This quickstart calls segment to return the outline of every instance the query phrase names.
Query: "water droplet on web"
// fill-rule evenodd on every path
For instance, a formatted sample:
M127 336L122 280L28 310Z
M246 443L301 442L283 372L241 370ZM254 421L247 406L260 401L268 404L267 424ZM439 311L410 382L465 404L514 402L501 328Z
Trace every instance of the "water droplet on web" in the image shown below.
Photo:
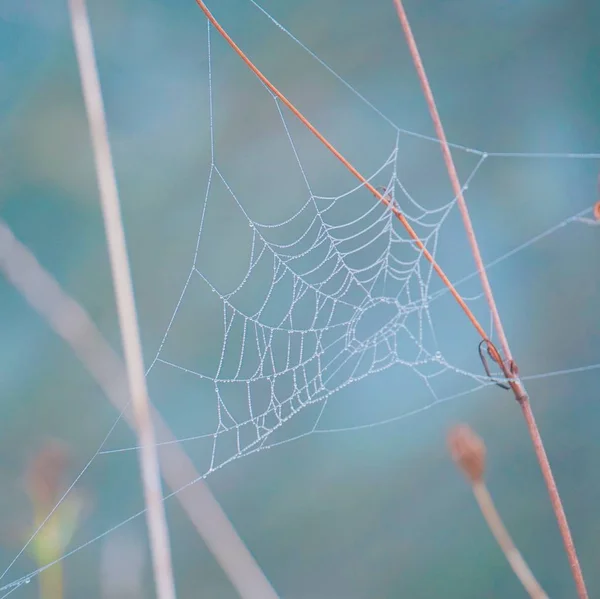
M29 584L30 582L30 578L26 578L24 581L24 584Z
M436 351L434 356L437 361L442 360L443 357L441 352L440 351Z

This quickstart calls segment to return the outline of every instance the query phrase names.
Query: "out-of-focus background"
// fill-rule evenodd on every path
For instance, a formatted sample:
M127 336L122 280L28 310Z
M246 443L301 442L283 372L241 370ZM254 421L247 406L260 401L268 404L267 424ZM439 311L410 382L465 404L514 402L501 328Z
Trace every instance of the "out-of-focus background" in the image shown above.
M510 395L494 385L424 408L475 385L455 368L482 375L475 331L447 296L429 306L435 338L427 341L453 367L429 387L408 367L394 366L346 387L328 399L319 428L353 430L310 435L234 461L210 474L206 480L280 595L287 599L393 597L524 597L484 524L467 486L446 455L445 436L450 425L466 420L486 439L489 455L487 481L520 550L552 598L575 596L563 549L520 411ZM272 225L292 216L309 195L275 102L213 30L209 58L206 20L193 1L90 0L89 4L131 258L146 360L149 365L158 350L192 266L211 164L210 133L214 134L214 161L241 205L218 180L209 194L197 267L225 294L241 281L250 264L249 219ZM597 42L600 4L562 0L511 2L438 1L405 3L450 141L481 152L578 153L600 151L600 48ZM0 0L0 215L43 264L88 311L116 349L119 335L91 152L65 1ZM207 3L231 35L273 82L369 177L397 147L397 176L418 204L431 211L452 199L437 145L396 131L392 126L430 136L433 130L391 0L368 2L262 0L263 13L249 0L223 0ZM76 359L7 282L0 278L0 567L3 571L23 546L41 509L44 477L55 466L69 483L96 451L117 415ZM496 264L489 273L513 352L525 377L600 363L598 254L600 229L572 222ZM597 201L598 159L575 158L490 157L475 175L466 195L484 258L489 263ZM526 383L560 488L592 597L600 593L599 556L600 437L597 433L599 370L533 378ZM63 597L152 597L152 580L143 518L137 518L62 561ZM135 451L98 455L69 497L63 521L73 528L69 551L125 520L142 507ZM194 279L160 356L183 369L213 373L223 346L223 301ZM161 362L148 375L152 399L180 439L215 432L217 401L214 385ZM167 503L179 597L235 598L233 589L173 499ZM351 190L355 182L282 110L314 195L339 196ZM458 213L454 209L442 226L436 258L454 281L474 272ZM0 580L5 585L34 570L50 557L34 542ZM309 430L323 405L309 406L277 431L279 441ZM371 108L265 16L270 14L372 104ZM212 439L185 442L201 473L210 469ZM489 318L476 278L460 287L489 331ZM120 422L105 448L132 447L135 437ZM272 274L264 273L238 302L253 301L271 287ZM477 164L479 154L454 150L463 181ZM40 596L40 576L11 593L22 599ZM353 207L375 200L363 190L353 195ZM213 121L209 120L209 63L212 75ZM69 454L64 470L55 455ZM387 185L390 169L375 182Z

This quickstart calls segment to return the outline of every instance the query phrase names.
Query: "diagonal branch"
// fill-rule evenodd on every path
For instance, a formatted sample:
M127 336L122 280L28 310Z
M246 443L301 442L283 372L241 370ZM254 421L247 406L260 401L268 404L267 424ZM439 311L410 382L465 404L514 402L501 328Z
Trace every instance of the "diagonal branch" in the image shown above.
M384 205L390 210L401 223L417 247L447 288L482 338L487 339L487 334L463 298L453 285L447 276L399 208L392 203L391 199L371 184L336 148L296 107L258 68L235 42L220 24L202 0L194 0L208 20L246 65L256 76L327 149L332 155L336 157L351 174Z
M39 263L27 247L17 240L6 223L0 220L0 270L4 275L57 334L68 344L110 401L132 429L136 430L136 422L130 410L126 371L122 362L82 307L63 290L54 279ZM150 414L157 436L163 443L157 450L163 476L207 546L223 569L242 599L279 599L274 590L206 484L181 446L156 409L149 403Z
M454 193L457 198L464 225L486 298L500 341L505 360L499 356L495 356L505 375L514 394L522 409L539 464L545 481L551 502L567 554L572 573L580 599L587 599L588 596L583 575L560 496L535 418L523 383L519 379L502 323L485 268L451 153L417 45L401 0L394 0L396 9L436 132Z

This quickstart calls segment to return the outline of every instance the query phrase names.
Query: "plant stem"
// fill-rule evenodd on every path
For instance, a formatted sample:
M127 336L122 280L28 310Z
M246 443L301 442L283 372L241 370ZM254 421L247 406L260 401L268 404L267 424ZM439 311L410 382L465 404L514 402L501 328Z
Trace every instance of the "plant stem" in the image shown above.
M481 480L473 483L472 488L475 497L479 505L483 515L491 531L506 557L514 572L530 595L532 599L548 599L547 595L539 584L520 553L514 544L499 515L487 487L484 482Z
M63 571L62 564L59 560L61 556L63 548L59 546L60 532L60 522L58 518L53 517L48 520L44 515L48 510L48 506L36 504L34 507L34 521L36 530L41 530L45 523L45 528L37 538L41 545L35 552L35 556L38 566L42 569L39 582L40 599L62 599L63 595ZM55 566L48 568L44 568L47 564L57 562Z
M91 137L114 286L130 393L132 401L140 447L139 456L152 558L157 596L161 599L175 599L176 595L168 530L164 506L160 471L154 429L150 414L148 393L132 281L120 208L120 203L106 125L102 95L96 63L91 30L84 0L69 0L74 42Z
M485 268L454 163L432 92L417 45L401 0L394 0L396 9L436 132L454 193L457 199L463 222L492 317L505 358L501 365L516 398L522 409L528 429L543 476L563 541L577 590L580 599L589 599L583 575L560 496L544 446L524 386L515 374L515 368L507 369L506 363L514 364L513 359Z
M62 564L58 563L53 567L43 570L40 574L40 599L62 599L63 595Z

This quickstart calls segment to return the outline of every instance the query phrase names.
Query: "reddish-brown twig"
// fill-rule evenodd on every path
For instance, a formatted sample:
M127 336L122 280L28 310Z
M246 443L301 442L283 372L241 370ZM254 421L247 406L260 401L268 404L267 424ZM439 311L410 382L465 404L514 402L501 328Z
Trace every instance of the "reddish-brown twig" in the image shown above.
M401 211L393 204L390 197L385 195L368 181L319 131L269 79L265 76L237 45L212 14L202 0L195 1L213 26L254 74L344 166L353 175L381 202L390 209L406 230L424 256L431 264L437 274L483 339L487 339L487 335L482 326L435 259L425 246Z
M417 45L401 0L394 0L397 12L429 110L441 148L453 191L456 196L470 245L493 320L501 345L505 361L498 356L498 361L523 411L527 425L546 484L568 557L571 569L580 599L587 599L588 596L581 568L562 503L534 416L524 386L516 376L516 371L510 349L493 295L468 211L451 153Z
M600 221L600 199L598 199L594 205L593 210L593 216L596 221ZM598 177L598 194L600 198L600 174Z

